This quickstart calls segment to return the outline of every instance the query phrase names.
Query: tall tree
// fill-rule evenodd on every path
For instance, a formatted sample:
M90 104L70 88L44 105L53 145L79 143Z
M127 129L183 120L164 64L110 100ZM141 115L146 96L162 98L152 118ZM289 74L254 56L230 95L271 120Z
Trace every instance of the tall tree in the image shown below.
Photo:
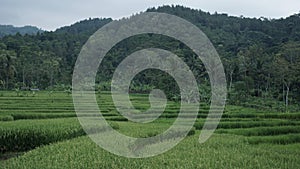
M275 59L274 62L274 75L275 73L277 79L279 79L282 85L282 90L283 100L285 101L286 111L288 111L289 102L289 98L292 85L293 86L297 87L293 84L299 83L300 79L300 49L300 45L297 43L292 42L288 42L282 46L282 50L277 54Z
M10 85L10 80L12 80L16 72L15 66L14 66L16 58L16 53L14 51L2 50L0 52L0 62L3 74L4 74L5 79L6 89L9 89Z

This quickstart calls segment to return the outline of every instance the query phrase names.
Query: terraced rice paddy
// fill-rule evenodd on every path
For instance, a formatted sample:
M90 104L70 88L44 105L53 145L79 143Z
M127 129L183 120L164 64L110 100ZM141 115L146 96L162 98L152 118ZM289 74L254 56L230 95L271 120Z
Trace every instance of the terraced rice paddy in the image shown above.
M2 92L0 99L0 143L1 163L0 168L290 168L300 168L300 113L269 112L236 106L227 105L220 123L213 136L203 144L199 144L198 139L209 109L208 105L201 103L198 117L194 125L195 132L191 132L183 141L171 150L158 156L144 159L131 159L117 156L106 151L95 144L85 133L76 117L71 96L63 92L38 92L34 95L29 92L18 96L13 92ZM139 137L150 137L161 133L170 127L176 119L180 107L179 103L169 102L165 111L158 120L145 124L130 122L119 114L112 102L110 94L106 92L97 93L97 100L102 114L114 129L125 135ZM136 109L146 110L150 107L147 95L133 94L131 99Z

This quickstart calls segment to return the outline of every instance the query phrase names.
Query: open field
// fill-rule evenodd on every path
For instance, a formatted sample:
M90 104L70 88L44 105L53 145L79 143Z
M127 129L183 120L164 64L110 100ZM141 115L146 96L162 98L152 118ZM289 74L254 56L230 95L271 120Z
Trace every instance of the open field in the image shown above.
M290 168L300 168L300 112L292 113L271 112L236 106L227 105L219 126L214 135L204 144L199 144L198 138L210 106L201 104L197 120L194 125L195 133L192 133L173 149L161 155L144 159L130 159L114 155L102 149L87 137L77 119L75 114L71 95L63 92L54 92L18 93L1 91L0 96L0 143L1 163L0 168L121 168ZM109 93L103 92L97 94L97 100L103 115L112 127L125 135L139 137L149 137L161 133L170 127L176 118L181 105L169 101L165 111L156 121L147 124L133 123L121 116L114 107ZM136 95L131 95L132 104L139 110L146 110L149 106L147 95Z

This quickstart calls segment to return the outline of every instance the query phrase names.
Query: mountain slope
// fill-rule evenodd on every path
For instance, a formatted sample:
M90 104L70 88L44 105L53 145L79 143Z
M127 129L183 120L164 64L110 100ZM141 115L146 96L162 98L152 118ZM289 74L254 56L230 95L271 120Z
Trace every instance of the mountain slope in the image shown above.
M300 15L296 14L283 19L249 18L228 16L227 14L213 14L180 6L164 6L156 8L151 8L146 11L151 12L162 12L176 15L189 21L200 28L208 37L212 41L222 60L225 69L229 90L231 91L230 96L236 98L231 100L234 100L241 102L250 96L257 97L270 97L281 101L290 100L294 102L300 101L300 68ZM6 56L0 62L4 62L10 60L16 71L6 72L10 70L0 66L0 87L6 89L22 86L36 86L43 89L56 84L71 84L71 79L74 65L82 46L92 34L104 25L112 21L110 18L95 19L89 19L78 22L70 26L60 28L53 32L46 32L35 35L19 35L3 37L0 41L0 56ZM189 64L194 63L195 56L193 52L183 44L173 39L157 35L142 34L125 40L118 44L107 54L98 72L96 82L108 83L113 71L123 58L127 56L131 53L144 48L154 47L166 49L176 54ZM148 78L150 77L157 77L157 72L149 72L135 78L135 83L138 87L134 91L142 90L144 85L152 81L151 87L174 88L174 84L168 78L161 78L167 76L160 73L160 80ZM204 75L205 70L200 63L192 69L197 70L195 76L203 82L201 85L205 85L209 84L208 77ZM7 59L8 56L15 59ZM202 86L204 90L208 89ZM8 64L4 63L1 66Z

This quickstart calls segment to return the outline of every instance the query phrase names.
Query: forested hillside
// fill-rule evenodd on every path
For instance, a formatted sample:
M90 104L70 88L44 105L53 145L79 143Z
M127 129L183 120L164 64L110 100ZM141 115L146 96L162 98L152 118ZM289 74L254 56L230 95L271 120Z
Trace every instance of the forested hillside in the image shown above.
M263 106L274 108L273 100L277 101L286 106L296 104L300 101L300 14L296 14L283 19L278 19L233 17L226 14L213 14L180 6L165 6L157 8L151 8L146 11L163 12L176 15L190 21L201 29L210 39L219 53L225 67L229 93L229 102L236 104L241 104L246 102L250 99L264 102ZM63 89L71 84L72 72L74 64L82 46L95 31L104 25L112 21L112 19L101 18L103 19L88 19L57 30L53 32L45 32L34 35L23 35L19 34L3 36L0 40L0 88L4 90L25 87L33 87L43 89ZM125 40L112 49L102 63L97 79L100 84L98 88L107 89L113 71L121 60L129 54L146 47L157 47L169 50L183 58L188 65L192 65L197 59L194 53L183 44L171 38L148 34L133 37ZM135 78L131 90L135 92L145 92L155 87L170 89L169 97L176 99L178 91L175 82L163 72L145 71ZM204 100L209 101L209 81L202 64L198 61L197 66L192 69L199 83L199 89ZM272 100L271 104L267 104L266 100Z

